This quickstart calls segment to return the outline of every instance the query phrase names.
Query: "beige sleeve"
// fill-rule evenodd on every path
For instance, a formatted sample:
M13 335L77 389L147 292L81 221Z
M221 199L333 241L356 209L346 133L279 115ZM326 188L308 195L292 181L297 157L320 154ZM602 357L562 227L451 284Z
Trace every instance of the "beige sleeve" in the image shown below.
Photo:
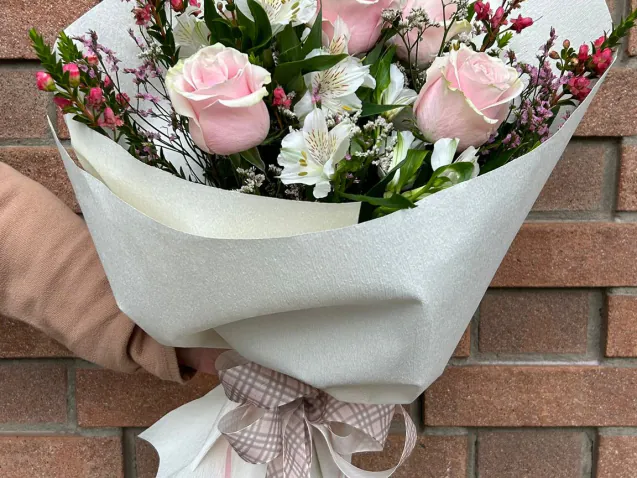
M5 164L0 163L0 314L30 324L58 341L79 357L113 370L130 373L143 369L165 380L182 381L175 350L161 345L147 335L119 310L85 223L54 195L38 183L26 178Z

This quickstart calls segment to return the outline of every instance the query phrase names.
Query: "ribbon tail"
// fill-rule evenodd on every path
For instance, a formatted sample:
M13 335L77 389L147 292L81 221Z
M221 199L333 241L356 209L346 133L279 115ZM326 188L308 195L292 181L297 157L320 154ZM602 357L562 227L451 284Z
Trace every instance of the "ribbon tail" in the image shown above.
M160 459L160 465L157 478L226 478L226 458L229 445L216 428L218 420L237 405L227 399L222 388L218 387L205 396L185 405L165 416L150 428L139 436L156 448ZM233 451L232 470L232 478L265 478L265 468L246 464Z
M315 445L321 464L323 470L327 463L333 463L337 469L347 478L390 478L406 460L415 446L417 436L417 432L414 423L401 406L396 406L396 413L403 415L405 424L406 434L404 449L399 462L396 466L388 470L383 471L373 472L362 470L350 463L350 458L339 454L335 449L332 442L332 432L324 425L314 425L314 427L320 434L319 439L315 440ZM340 478L340 473L332 468L328 474L324 474L322 478Z

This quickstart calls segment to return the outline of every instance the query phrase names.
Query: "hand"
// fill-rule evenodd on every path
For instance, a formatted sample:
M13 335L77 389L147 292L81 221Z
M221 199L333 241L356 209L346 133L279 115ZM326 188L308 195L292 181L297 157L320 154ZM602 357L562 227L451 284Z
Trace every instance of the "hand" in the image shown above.
M189 348L191 349L176 349L178 361L180 365L185 366L206 374L215 375L217 374L215 363L219 355L220 355L227 350L222 349Z

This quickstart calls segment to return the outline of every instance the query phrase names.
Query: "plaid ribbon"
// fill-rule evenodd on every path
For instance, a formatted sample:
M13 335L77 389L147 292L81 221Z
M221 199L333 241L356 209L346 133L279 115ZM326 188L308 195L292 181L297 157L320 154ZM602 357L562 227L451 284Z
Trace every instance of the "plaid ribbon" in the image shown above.
M268 464L266 478L309 478L312 462L312 426L328 434L331 452L344 457L354 453L383 450L392 420L396 413L402 414L405 420L406 434L405 447L397 468L408 458L416 443L416 432L415 425L401 406L354 404L342 402L321 391L288 376L248 361L235 352L231 351L221 355L216 364L221 382L228 399L241 405L221 418L218 429L242 459L250 464ZM365 476L368 472L354 468L357 476Z

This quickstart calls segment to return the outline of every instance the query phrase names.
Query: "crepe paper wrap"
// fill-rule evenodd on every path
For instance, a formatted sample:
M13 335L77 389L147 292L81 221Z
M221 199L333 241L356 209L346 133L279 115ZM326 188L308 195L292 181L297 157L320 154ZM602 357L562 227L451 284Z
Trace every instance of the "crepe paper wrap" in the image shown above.
M442 373L510 245L606 76L549 140L534 151L494 171L421 200L416 208L357 225L359 204L316 204L261 198L189 183L139 162L113 141L67 118L73 146L83 168L76 166L58 140L60 151L120 308L150 335L165 345L184 347L229 347L252 362L296 379L343 402L385 405L412 402ZM233 478L265 478L268 466L247 464L230 447L217 428L222 417L238 406L219 390L172 413L144 435L159 451L164 477L221 477L230 462ZM519 13L537 20L534 26L513 39L511 46L521 61L532 62L552 27L575 45L589 42L612 28L606 0L529 0ZM128 4L115 0L104 0L66 31L75 36L97 28L102 43L112 48L128 67L138 65L136 47L126 32L132 24ZM311 477L338 477L341 473L331 454L329 436L313 426ZM134 85L121 81L132 97ZM190 469L195 457L200 461L196 472Z
M313 458L313 430L319 431L328 447L330 457L339 470L347 476L359 478L374 478L389 477L408 457L415 445L417 434L415 426L402 407L393 405L373 405L344 403L304 383L246 360L232 350L221 355L217 361L217 367L222 386L228 399L239 405L220 418L218 425L219 435L216 440L226 440L232 448L245 462L257 465L267 464L266 478L310 478ZM346 457L355 453L382 451L395 413L403 415L406 433L405 446L399 462L393 469L383 472L370 473L352 466ZM189 466L196 471L209 450L205 448ZM232 458L224 462L224 474L231 476ZM160 470L159 476L171 476ZM173 446L181 447L181 443L173 442ZM209 442L208 446L212 448L216 442ZM227 452L225 457L232 456L232 452Z

